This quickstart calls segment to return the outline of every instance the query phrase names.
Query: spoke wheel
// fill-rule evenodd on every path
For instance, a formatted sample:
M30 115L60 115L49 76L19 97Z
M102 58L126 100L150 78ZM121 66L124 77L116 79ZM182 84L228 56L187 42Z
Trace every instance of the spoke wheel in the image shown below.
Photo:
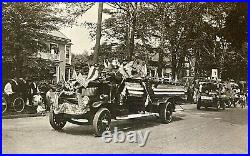
M166 103L168 104L164 104L160 105L160 110L159 114L161 122L165 124L167 124L171 122L172 120L172 115L171 102Z
M93 120L93 124L95 131L96 136L100 136L104 133L102 132L108 131L110 130L111 116L110 111L106 108L100 108L96 113Z
M3 96L2 99L2 113L5 113L7 109L7 102L5 98Z
M15 99L13 103L13 107L16 112L20 113L24 110L25 106L25 104L24 100L20 97L19 97Z
M55 114L53 110L50 112L49 118L50 124L55 130L61 130L66 124L66 122L63 118L61 114Z

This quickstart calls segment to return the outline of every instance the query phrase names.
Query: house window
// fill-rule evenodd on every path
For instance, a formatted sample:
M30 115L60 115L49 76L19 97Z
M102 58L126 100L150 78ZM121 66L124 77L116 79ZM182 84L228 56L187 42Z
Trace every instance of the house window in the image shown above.
M66 58L69 58L70 52L70 45L66 45Z
M51 43L50 46L50 53L53 54L59 54L59 49L58 44Z
M164 76L166 78L170 78L170 73L165 73Z

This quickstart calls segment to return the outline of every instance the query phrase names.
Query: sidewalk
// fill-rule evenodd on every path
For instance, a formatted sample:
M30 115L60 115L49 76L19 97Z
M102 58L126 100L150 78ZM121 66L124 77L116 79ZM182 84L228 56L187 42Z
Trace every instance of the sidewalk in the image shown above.
M32 117L36 117L48 115L48 112L45 113L45 115L40 114L36 113L36 110L31 109L27 109L25 110L21 113L18 113L11 110L12 111L8 111L3 114L2 115L2 119L10 119L19 118Z
M39 114L35 113L36 114L10 114L2 115L2 119L9 119L20 118L33 117L46 116L47 114L46 112L46 115Z

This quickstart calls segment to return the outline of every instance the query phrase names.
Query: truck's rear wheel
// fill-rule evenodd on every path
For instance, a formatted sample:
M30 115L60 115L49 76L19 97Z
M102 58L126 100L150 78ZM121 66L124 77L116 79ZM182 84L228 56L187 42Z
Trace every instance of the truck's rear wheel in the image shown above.
M159 116L162 123L167 124L171 122L172 120L172 112L173 112L171 108L171 102L167 102L166 104L161 104L160 107Z
M110 130L111 116L110 111L106 108L100 108L96 113L93 120L93 125L95 132L96 136L100 136L104 133L102 132L108 131Z
M65 118L64 120L62 116L63 115L57 114L56 114L52 111L54 110L52 110L49 115L49 117L50 125L56 130L61 130L66 124Z

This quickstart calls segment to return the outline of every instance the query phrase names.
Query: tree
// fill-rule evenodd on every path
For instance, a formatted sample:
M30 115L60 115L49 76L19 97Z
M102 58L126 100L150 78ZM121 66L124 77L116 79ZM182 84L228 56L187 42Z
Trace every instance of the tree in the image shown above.
M96 35L97 33L96 38L96 42L94 50L94 63L97 64L98 62L98 56L100 44L101 38L101 31L102 19L103 3L99 3L98 10L98 17L97 26Z
M148 53L159 53L158 71L160 76L164 57L170 57L171 61L173 78L182 77L182 73L184 68L186 58L195 59L195 74L198 76L210 76L211 68L219 68L221 72L229 71L230 67L226 65L228 61L237 61L231 64L238 68L241 63L239 58L243 58L244 63L244 71L247 64L246 62L247 55L246 50L241 49L242 44L246 43L246 35L247 31L246 26L247 12L247 8L245 4L233 3L139 3L108 3L114 8L103 11L109 14L111 18L104 20L102 34L106 39L105 47L111 46L111 53L117 53L116 49L125 52L126 56L131 59L137 56L148 58ZM232 37L239 32L238 38L243 35L243 39L239 39ZM230 32L230 30L239 25L241 32L237 29ZM234 50L234 55L230 54ZM246 53L240 53L244 51Z
M32 59L33 57L38 51L43 49L48 50L48 47L42 42L48 38L47 33L53 30L58 30L63 26L69 26L76 23L78 17L88 10L89 8L93 6L93 3L44 3L31 2L33 3L25 2L8 2L3 3L2 24L3 28L2 33L2 43L3 69L7 71L3 73L8 73L7 70L11 70L17 76L19 77L24 75L24 68L26 73L28 69L41 69L40 67L44 67L43 69L48 69L52 62L48 62L46 67L42 63L38 65L40 61L37 59ZM11 69L7 65L11 65Z
M3 3L3 15L2 19L3 25L2 35L3 43L3 59L7 58L13 62L14 67L16 71L17 76L21 76L24 63L28 56L32 56L39 49L43 47L44 49L44 44L38 44L38 41L46 37L45 33L52 30L58 30L58 25L63 22L63 19L57 17L53 14L54 10L52 8L54 4L52 3Z
M91 64L94 62L89 61L93 59L93 55L88 55L86 50L83 54L73 54L72 57L72 65L77 72L79 73L79 72L83 74L83 73L87 73L88 72L88 68L89 64Z
M247 3L234 3L231 8L228 12L228 15L226 19L225 26L223 30L223 35L224 35L226 40L227 40L232 44L231 47L232 49L228 55L225 66L227 67L227 69L224 74L224 77L227 77L238 80L247 80L248 62L248 50L247 46L248 40L247 42L248 32L247 26L248 16L248 7Z

